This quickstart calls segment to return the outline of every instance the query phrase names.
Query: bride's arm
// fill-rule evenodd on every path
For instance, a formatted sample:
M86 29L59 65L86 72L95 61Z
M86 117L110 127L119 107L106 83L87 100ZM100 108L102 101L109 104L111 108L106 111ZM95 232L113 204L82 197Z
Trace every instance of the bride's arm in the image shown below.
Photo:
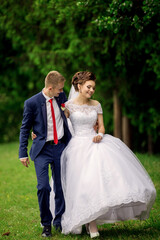
M65 109L64 113L67 119L68 117L69 119L70 113L69 111L66 107Z
M104 135L105 131L103 119L103 114L98 114L98 133L103 133Z
M31 139L34 140L37 136L32 130L31 135Z
M93 142L97 143L101 141L105 132L104 124L103 119L103 114L98 114L98 134L93 138Z

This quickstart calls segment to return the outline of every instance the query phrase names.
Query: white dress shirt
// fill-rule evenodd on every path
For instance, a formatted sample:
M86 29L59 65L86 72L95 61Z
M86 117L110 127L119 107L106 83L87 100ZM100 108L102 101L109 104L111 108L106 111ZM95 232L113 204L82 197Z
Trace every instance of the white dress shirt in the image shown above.
M46 142L49 141L54 140L53 133L53 123L51 111L51 105L49 101L51 98L45 95L42 89L42 93L46 100L47 117L47 135ZM53 96L52 101L55 115L56 125L58 140L62 138L64 136L63 119L62 119L59 107L54 97ZM27 157L23 157L21 158L20 159L20 160L24 159Z
M49 101L51 98L52 100L53 106L55 115L56 125L58 139L60 139L64 136L63 119L62 119L59 107L54 97L52 98L49 97L44 94L43 89L42 92L43 95L46 99L47 118L47 137L46 141L49 141L54 140L53 133L53 123L51 109L51 105Z

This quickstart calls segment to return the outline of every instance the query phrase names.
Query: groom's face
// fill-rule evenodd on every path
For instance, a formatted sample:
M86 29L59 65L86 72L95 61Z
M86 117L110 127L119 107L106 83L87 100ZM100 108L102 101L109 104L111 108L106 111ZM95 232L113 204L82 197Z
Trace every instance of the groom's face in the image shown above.
M63 92L64 84L64 82L59 82L61 83L58 83L56 87L51 87L50 92L50 97L58 97L61 92Z

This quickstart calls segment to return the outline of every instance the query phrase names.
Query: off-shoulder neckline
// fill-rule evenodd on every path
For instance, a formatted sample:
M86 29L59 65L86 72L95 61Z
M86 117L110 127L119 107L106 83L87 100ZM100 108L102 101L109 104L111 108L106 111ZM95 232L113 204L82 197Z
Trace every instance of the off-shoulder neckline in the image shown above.
M97 106L101 104L99 103L99 101L97 105L93 105L83 104L82 105L74 103L73 101L75 100L73 99L72 99L67 102L77 106L84 106L93 107L97 107Z

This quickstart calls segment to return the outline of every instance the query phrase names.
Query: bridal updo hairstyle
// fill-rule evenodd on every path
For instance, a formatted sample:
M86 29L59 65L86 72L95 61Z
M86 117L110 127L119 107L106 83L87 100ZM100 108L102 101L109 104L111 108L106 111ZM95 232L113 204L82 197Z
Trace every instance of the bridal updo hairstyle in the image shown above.
M75 90L75 91L79 91L78 86L78 84L82 84L82 85L87 81L91 80L95 82L96 81L96 77L92 72L86 71L82 71L75 73L75 74L72 79L72 85L74 86Z

